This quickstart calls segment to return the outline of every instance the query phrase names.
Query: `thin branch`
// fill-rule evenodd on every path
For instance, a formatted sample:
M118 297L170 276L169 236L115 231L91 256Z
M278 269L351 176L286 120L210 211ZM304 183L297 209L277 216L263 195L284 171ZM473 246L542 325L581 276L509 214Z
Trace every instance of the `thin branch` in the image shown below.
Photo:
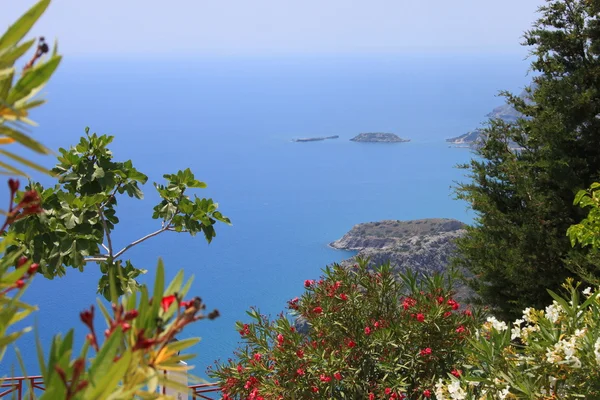
M101 245L108 253L109 251L109 250L107 246L103 243Z
M102 256L98 257L90 257L86 258L83 260L85 263L90 262L100 262L107 261L108 259L108 257Z
M104 215L101 207L99 206L98 205L98 210L102 223L105 233L108 245L108 255L110 258L114 258L113 255L113 250L112 243L110 235Z
M113 259L116 259L126 251L132 247L138 244L159 234L168 230L168 226L162 228L143 237L131 243L121 250L114 255Z

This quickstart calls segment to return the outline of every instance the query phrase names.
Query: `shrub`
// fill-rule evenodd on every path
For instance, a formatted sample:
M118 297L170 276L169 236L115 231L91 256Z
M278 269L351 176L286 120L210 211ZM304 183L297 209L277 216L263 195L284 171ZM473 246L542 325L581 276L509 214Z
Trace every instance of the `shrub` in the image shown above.
M399 399L409 396L414 399L431 397L437 379L457 369L464 360L463 346L478 324L480 314L460 307L452 297L452 280L439 275L419 280L412 274L396 274L388 264L369 271L366 260L359 260L357 265L349 269L336 265L326 268L320 281L305 280L306 291L301 298L289 300L289 308L308 323L308 332L299 332L291 320L282 314L273 322L254 309L248 312L253 321L249 324L238 322L237 326L244 344L236 353L236 358L209 370L209 375L220 380L224 399L259 399L342 398L365 399L386 398Z
M549 291L554 300L544 311L526 307L522 317L508 325L490 317L467 350L470 366L462 377L440 380L436 387L436 399L573 399L577 398L600 399L600 290L584 289L582 298L578 288L569 280L563 285L569 296L563 297Z

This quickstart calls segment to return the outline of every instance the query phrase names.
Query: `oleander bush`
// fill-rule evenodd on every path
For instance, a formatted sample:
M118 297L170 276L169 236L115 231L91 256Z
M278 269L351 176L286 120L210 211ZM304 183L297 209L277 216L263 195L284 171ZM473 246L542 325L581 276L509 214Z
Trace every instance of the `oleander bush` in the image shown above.
M569 279L563 286L566 292L565 297L549 291L554 300L544 311L526 307L522 317L509 324L490 318L470 341L467 351L467 365L462 376L439 379L435 392L437 400L451 399L600 399L600 289L593 290L589 287L582 291Z
M481 320L481 312L462 307L453 297L453 275L445 279L441 274L419 279L411 273L399 274L386 264L370 271L365 260L360 260L354 268L347 268L337 265L325 268L323 277L317 281L309 280L305 282L306 292L300 297L289 301L290 316L282 315L272 321L254 309L248 312L253 321L247 324L241 322L237 324L243 343L231 360L216 365L208 374L220 381L224 399L306 399L310 398L357 399L399 399L403 398L418 399L432 397L437 379L453 373L458 374L465 360L464 347ZM305 320L307 328L300 331L294 322L294 318Z

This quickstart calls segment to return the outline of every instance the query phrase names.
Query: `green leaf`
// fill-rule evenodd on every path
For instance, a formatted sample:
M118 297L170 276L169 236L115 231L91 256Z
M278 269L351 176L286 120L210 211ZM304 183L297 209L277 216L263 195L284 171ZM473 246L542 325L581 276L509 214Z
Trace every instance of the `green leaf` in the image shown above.
M47 82L58 66L62 58L61 56L57 56L52 58L47 62L30 69L20 78L9 92L7 100L7 103L11 104L29 95L33 91Z
M27 11L22 17L9 27L5 34L0 39L0 51L13 46L14 46L28 33L31 28L44 12L50 3L50 0L41 0Z
M90 368L90 395L85 398L102 398L100 395L106 388L104 383L110 381L111 369L114 364L114 359L123 336L121 328L119 326L103 344L92 364Z
M6 50L0 53L0 68L8 68L13 66L16 60L17 60L24 54L28 51L35 42L35 39L32 39L16 47L6 49Z
M15 154L2 149L0 149L0 154L4 155L24 165L36 170L45 174L51 174L50 171L43 167L26 159Z
M38 153L43 154L49 154L52 152L48 148L42 145L25 134L20 132L5 125L0 125L0 134L5 135L26 147Z

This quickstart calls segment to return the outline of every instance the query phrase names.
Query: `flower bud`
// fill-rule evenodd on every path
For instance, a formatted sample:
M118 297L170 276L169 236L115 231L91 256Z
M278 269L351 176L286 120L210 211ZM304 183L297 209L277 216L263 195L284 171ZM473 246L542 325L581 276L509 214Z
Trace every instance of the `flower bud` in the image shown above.
M9 179L8 184L12 194L13 194L18 191L20 184L19 180Z

